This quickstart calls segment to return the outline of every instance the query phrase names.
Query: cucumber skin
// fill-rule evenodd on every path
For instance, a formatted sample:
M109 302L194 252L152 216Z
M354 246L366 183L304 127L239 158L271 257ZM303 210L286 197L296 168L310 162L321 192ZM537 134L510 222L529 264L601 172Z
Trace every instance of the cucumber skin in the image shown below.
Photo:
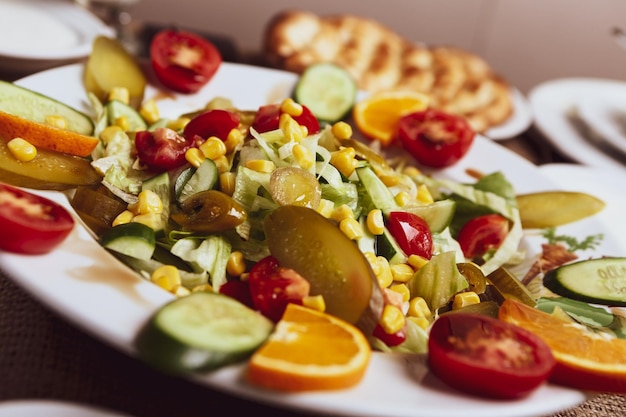
M563 281L568 278L564 274L578 273L580 280L598 279L599 278L587 275L589 271L598 272L601 266L614 266L621 271L621 277L626 285L626 258L624 257L610 257L584 260L564 265L549 271L544 275L543 282L544 287L555 293L564 297L589 303L621 307L626 307L626 291L622 295L622 299L614 298L608 296L604 297L586 294L579 289L573 288ZM612 290L606 288L607 293ZM594 269L593 265L598 265Z

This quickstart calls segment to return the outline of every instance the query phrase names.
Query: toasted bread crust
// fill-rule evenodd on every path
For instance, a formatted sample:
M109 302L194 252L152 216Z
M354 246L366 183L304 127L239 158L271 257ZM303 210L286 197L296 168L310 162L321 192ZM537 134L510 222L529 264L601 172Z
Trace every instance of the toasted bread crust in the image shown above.
M419 91L430 95L432 107L464 116L476 131L482 132L505 121L511 116L513 109L510 87L506 81L497 75L483 59L474 54L459 48L443 46L427 46L411 42L374 20L349 14L322 17L310 12L297 10L288 10L278 14L267 24L263 48L267 65L301 74L310 65L320 62L332 62L345 68L355 79L362 90L370 92L395 89L406 89Z

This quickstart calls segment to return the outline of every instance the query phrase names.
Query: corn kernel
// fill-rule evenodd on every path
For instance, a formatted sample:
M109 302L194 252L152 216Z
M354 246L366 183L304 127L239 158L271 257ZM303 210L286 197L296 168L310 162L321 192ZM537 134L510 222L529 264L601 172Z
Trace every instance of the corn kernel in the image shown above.
M325 199L321 199L319 204L317 208L317 212L324 216L326 218L331 218L332 215L335 208L334 207L334 203L330 200Z
M117 226L117 225L130 223L133 219L135 215L132 211L128 210L125 210L115 217L115 218L112 223L112 226Z
M353 218L345 218L339 222L339 228L346 236L352 240L357 240L363 237L363 231L359 222Z
M410 265L403 263L396 263L390 265L391 272L394 281L404 283L408 282L414 274L414 270Z
M307 296L303 297L302 302L303 306L322 312L324 312L326 308L325 300L321 294L313 296Z
M292 141L299 142L306 136L305 132L301 128L301 127L296 120L286 113L281 113L279 120L279 127L283 132L288 141Z
M346 204L342 204L333 210L332 215L331 213L331 218L339 222L347 218L353 219L355 218L353 210Z
M179 131L183 130L185 126L189 123L190 119L191 118L183 117L179 117L179 118L172 120L167 123L166 127L175 131Z
M227 156L223 155L223 156L219 157L213 161L215 163L218 173L221 174L230 171L231 167L230 161L229 160Z
M407 315L413 317L431 317L432 313L427 303L423 297L417 297L410 299L408 308Z
M346 147L331 153L330 163L337 169L346 177L350 177L356 168L357 162L355 158L356 156L356 152L354 148L350 147Z
M394 284L389 286L389 289L400 294L402 297L402 301L405 302L409 301L410 297L410 291L407 285L402 283L398 283L400 284Z
M180 274L178 270L175 266L171 265L163 265L155 270L151 275L151 281L160 287L168 291L171 291L177 287L181 285L181 281Z
M244 141L244 136L242 132L237 128L233 128L229 133L224 141L227 149L227 154L234 152Z
M282 113L286 113L293 117L297 117L303 114L303 109L302 105L296 102L291 98L285 98L281 103L280 109Z
M386 186L391 187L399 184L400 182L400 178L398 175L392 174L381 174L379 177L380 179Z
M384 230L384 220L382 212L380 209L373 209L367 214L366 224L369 231L371 233L374 235L379 235L383 234Z
M336 123L332 125L331 131L337 139L347 139L351 138L353 133L352 128L348 123L341 121Z
M202 284L194 286L191 290L192 293L197 292L212 292L214 291L212 286L210 284L206 283L207 284Z
M163 212L163 203L161 199L158 194L151 190L144 190L139 193L137 203L129 205L129 210L133 211L136 215L139 214L143 214L154 213L159 214Z
M124 134L124 132L119 126L115 125L110 125L112 126L107 126L100 134L100 138L105 146L113 140L116 136L120 134Z
M181 297L183 297L188 295L192 292L190 290L182 285L179 285L174 288L171 291L174 295L180 298Z
M470 291L459 293L454 296L452 307L454 309L462 308L466 306L480 303L480 299L477 293Z
M292 153L298 165L304 169L309 169L313 167L315 163L315 158L313 154L309 149L304 146L300 144L296 144L292 149Z
M226 268L227 273L232 276L239 276L246 271L246 264L244 256L242 252L238 251L233 251L229 256L227 261Z
M144 101L141 106L139 110L140 115L145 119L147 123L152 124L156 122L160 119L160 113L157 105L155 99L149 99Z
M403 169L402 173L410 177L413 177L421 175L421 171L417 168L413 166L408 166Z
M127 116L120 116L115 119L114 124L114 125L118 126L124 131L129 131L130 129L130 122Z
M144 213L146 214L141 214L133 216L132 222L140 223L145 225L155 230L160 226L162 222L160 214L154 213Z
M271 161L267 160L250 160L246 162L245 166L250 169L254 171L265 173L269 173L273 172L276 168L275 164Z
M430 326L430 320L425 317L416 317L410 316L406 318L425 330Z
M231 196L233 195L235 189L236 179L236 174L233 172L223 172L219 174L219 186L221 191Z
M44 123L47 125L61 129L66 129L67 125L67 121L64 117L57 115L47 115L44 119Z
M33 160L37 155L37 148L29 142L22 138L17 137L11 140L6 144L10 152L13 156L16 159L23 162L28 162Z
M202 143L199 147L200 151L204 154L205 157L210 159L215 160L222 156L226 155L227 149L225 143L219 138L215 136L211 136Z
M403 329L404 327L406 318L402 312L399 308L393 305L388 304L384 307L382 315L379 323L383 329L387 334L393 334Z
M434 199L430 191L425 184L420 184L417 189L417 199L418 201L423 203L430 204L434 202Z
M426 263L430 262L427 259L415 254L413 254L408 257L407 261L410 266L416 271L423 267Z
M108 95L108 99L109 101L116 100L128 105L130 101L130 93L127 87L113 87L110 91Z
M375 253L370 251L365 251L367 252L363 252L363 253L365 257L368 261L374 272L375 273L380 270L379 269L379 265L377 261L377 256Z
M412 199L409 193L404 191L399 191L394 198L395 202L400 206L404 206L409 202L412 200Z
M196 168L198 168L206 159L205 155L198 148L192 147L185 152L185 157L186 161Z
M386 288L390 286L393 282L393 278L388 260L382 256L377 256L376 260L378 265L376 276L377 279L381 288Z

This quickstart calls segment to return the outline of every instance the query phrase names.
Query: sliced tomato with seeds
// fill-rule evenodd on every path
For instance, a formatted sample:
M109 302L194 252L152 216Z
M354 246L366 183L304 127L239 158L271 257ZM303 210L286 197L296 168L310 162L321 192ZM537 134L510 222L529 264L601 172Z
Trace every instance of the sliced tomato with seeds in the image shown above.
M135 133L135 146L139 160L151 168L157 170L170 170L182 166L186 161L184 153L196 143L191 139L187 139L173 130L168 128L158 128L153 131L140 131Z
M257 132L261 133L278 129L279 125L280 116L282 112L280 104L270 104L259 107L253 121L252 126ZM320 132L320 127L318 119L315 116L306 106L302 106L303 110L302 114L293 118L299 124L304 126L308 129L308 134L314 134Z
M18 188L4 184L0 184L0 237L0 249L12 252L26 254L43 254L49 252L63 242L74 227L74 219L64 207L53 201Z

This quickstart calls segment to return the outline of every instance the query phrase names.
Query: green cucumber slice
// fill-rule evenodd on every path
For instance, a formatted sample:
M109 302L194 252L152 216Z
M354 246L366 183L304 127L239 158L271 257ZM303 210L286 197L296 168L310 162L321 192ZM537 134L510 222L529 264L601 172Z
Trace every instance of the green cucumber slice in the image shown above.
M128 131L133 132L147 130L148 126L146 122L140 114L135 109L121 101L117 100L111 100L106 105L109 124L113 125L116 124L116 120L121 117L126 117L129 123L129 127Z
M274 327L273 322L234 299L218 293L208 292L195 292L189 295L170 302L158 310L143 327L135 342L139 357L156 368L166 372L179 374L210 370L245 359L268 338Z
M449 226L454 216L456 208L456 202L450 198L445 200L441 200L425 205L417 205L403 206L400 210L410 212L417 215L427 223L432 233L439 233ZM386 212L387 216L390 213Z
M88 136L92 135L94 128L94 124L91 118L85 114L67 105L52 98L26 88L4 81L0 81L0 111L24 118L37 123L45 123L46 116L54 115L63 117L67 123L67 129Z
M133 222L125 224L117 225L107 230L101 237L101 243L105 248L133 257L141 259L150 259L155 249L156 244L155 231L150 227L140 223Z
M215 162L208 158L203 161L198 168L192 167L188 167L180 173L175 181L174 190L178 203L181 203L190 196L199 192L208 190L213 188L217 182L219 175Z
M356 100L357 92L357 86L352 76L344 69L332 63L320 63L309 66L301 75L295 87L293 96L295 101L307 107L319 120L331 123L341 120L350 112Z

